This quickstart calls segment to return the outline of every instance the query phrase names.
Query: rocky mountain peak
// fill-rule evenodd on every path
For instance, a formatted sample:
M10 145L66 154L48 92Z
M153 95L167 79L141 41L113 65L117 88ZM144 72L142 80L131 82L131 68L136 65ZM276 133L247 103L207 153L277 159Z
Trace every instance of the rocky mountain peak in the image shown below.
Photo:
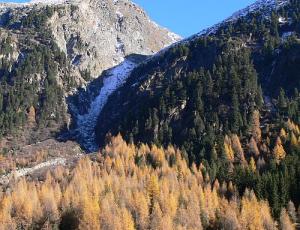
M82 71L89 71L92 77L96 77L100 76L102 72L122 62L126 56L133 54L151 55L165 47L181 39L179 36L159 26L150 19L142 8L128 0L33 0L29 3L15 4L5 3L0 5L0 11L4 12L9 10L14 12L10 14L23 15L28 12L47 7L55 8L54 14L48 21L48 25L57 44L62 51L64 51L69 59L73 68L73 75L79 76Z
M102 71L120 63L127 56L131 54L143 54L147 55L152 54L180 39L181 38L152 22L143 10L135 4L127 0L120 0L116 1L110 0L101 1L97 0L83 1L75 1L66 2L61 9L60 13L56 13L50 21L50 25L57 43L60 47L68 56L72 60L72 64L80 70L88 69L93 77L97 77Z

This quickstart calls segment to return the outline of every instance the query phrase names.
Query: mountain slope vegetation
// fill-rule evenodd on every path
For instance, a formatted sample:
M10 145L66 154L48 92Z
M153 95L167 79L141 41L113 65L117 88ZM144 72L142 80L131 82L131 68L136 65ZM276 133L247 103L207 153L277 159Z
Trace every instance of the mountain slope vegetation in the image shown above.
M95 78L100 78L103 72L122 63L127 56L135 54L149 55L176 41L179 37L153 23L143 11L136 5L126 0L114 1L108 0L104 1L92 0L90 1L65 1L16 4L0 3L0 148L3 153L15 150L24 145L34 143L58 136L63 131L67 131L76 118L77 114L70 114L67 98L81 90L84 91L86 85ZM72 104L73 107L80 107L75 111L85 111L80 104Z
M295 229L299 222L300 200L300 68L300 2L296 0L261 0L225 21L194 36L164 48L179 38L154 24L139 7L127 0L72 0L20 5L0 4L0 172L5 181L0 187L0 229L208 229ZM63 133L58 140L76 139L83 149L98 153L84 156L76 143L58 143L52 139ZM63 167L51 163L54 157L61 157ZM14 169L21 170L27 166L28 173L21 175L10 171ZM49 165L39 170L30 170L36 165Z
M232 182L219 184L217 180L212 184L208 175L203 174L204 167L198 168L194 165L190 168L178 150L170 146L166 149L155 146L142 145L138 147L124 142L121 136L110 138L107 146L97 155L92 155L81 160L71 169L60 167L48 172L41 181L35 180L23 179L13 185L13 189L0 196L0 225L5 229L44 229L124 229L129 230L138 229L277 229L278 225L282 229L293 229L293 223L297 217L293 204L290 203L288 211L283 208L279 222L273 221L267 201L258 201L253 191L247 190L241 198Z
M1 136L5 136L18 133L21 127L33 128L38 127L45 132L43 128L47 127L59 130L66 122L66 108L63 101L64 91L74 86L68 70L68 64L65 56L51 39L51 32L47 29L46 24L47 19L52 16L54 11L50 6L31 13L19 21L9 17L1 29L1 35L2 39L1 48L1 56L0 97L0 132ZM22 31L21 35L11 32L11 28ZM64 85L60 85L59 82L64 82ZM48 136L45 133L41 136ZM39 31L43 28L43 33Z
M103 144L108 131L114 135L120 132L127 141L153 143L164 146L171 144L178 146L185 153L190 165L194 163L203 164L209 169L210 178L228 182L233 179L241 195L247 186L255 190L258 197L268 199L274 216L279 218L281 207L285 207L291 198L299 206L300 183L299 178L299 128L299 74L298 62L300 2L291 0L274 7L261 7L233 20L229 20L219 25L215 31L193 37L177 44L155 56L135 69L126 84L114 94L99 116L96 132L99 144Z

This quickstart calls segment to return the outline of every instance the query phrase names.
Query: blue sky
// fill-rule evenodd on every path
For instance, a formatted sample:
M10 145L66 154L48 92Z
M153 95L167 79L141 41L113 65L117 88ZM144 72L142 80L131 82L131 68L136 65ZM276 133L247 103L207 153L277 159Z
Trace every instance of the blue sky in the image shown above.
M184 37L186 37L201 31L201 30L213 25L230 16L235 12L255 2L255 0L133 0L134 2L143 7L153 20L159 24L163 26L168 28L174 32Z
M213 25L226 18L236 11L243 8L252 3L256 0L132 0L136 3L144 8L151 18L159 24L182 36L183 37L187 37L191 35L201 31L201 30ZM15 0L15 2L24 2L27 0ZM0 0L0 2L12 1L14 0Z

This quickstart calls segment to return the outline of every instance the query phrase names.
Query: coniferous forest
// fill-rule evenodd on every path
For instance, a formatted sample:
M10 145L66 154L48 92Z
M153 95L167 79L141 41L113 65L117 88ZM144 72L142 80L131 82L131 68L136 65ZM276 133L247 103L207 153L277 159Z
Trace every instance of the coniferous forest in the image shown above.
M265 11L251 13L247 16L220 26L216 33L210 36L196 37L189 42L177 45L156 58L152 59L135 69L127 83L112 96L111 103L107 104L98 119L97 135L99 143L103 143L108 132L114 135L120 132L128 142L137 143L142 142L167 147L170 143L180 148L190 166L195 163L204 167L212 182L217 179L221 182L233 182L241 196L247 188L253 190L258 198L269 202L273 216L279 219L282 208L287 206L291 199L298 207L300 200L300 177L299 126L299 108L300 102L298 86L300 60L298 55L299 39L300 5L299 1L290 1L288 5L275 11L269 12L270 17L265 17Z
M92 135L78 135L78 120L86 118L82 111L93 111L95 104L87 102L96 95L109 78L92 80L88 69L76 72L73 63L78 59L71 59L56 42L56 38L48 23L54 17L63 17L63 7L57 6L36 7L22 14L22 9L9 10L0 16L0 230L21 229L184 229L274 229L287 230L299 228L300 218L300 7L299 0L275 1L276 7L264 5L242 16L222 22L212 29L177 43L148 58L142 57L121 85L108 96L93 124L80 122L85 125L92 125ZM98 151L90 153L82 146L79 138L96 139ZM80 8L68 4L74 17ZM104 72L103 76L113 76L113 68ZM81 39L72 37L68 48ZM55 155L51 145L46 146L49 140L55 142ZM80 75L80 81L73 76L75 72ZM47 164L54 159L62 163ZM65 148L72 148L73 156Z
M71 171L63 167L59 167L46 174L43 182L20 180L14 184L12 193L2 194L0 210L0 224L3 229L122 229L130 230L135 229L278 229L293 229L297 216L294 204L290 201L286 209L282 209L277 223L272 216L272 212L267 202L258 198L253 190L246 189L241 197L235 184L223 182L216 180L212 183L208 173L203 174L204 166L198 167L194 164L189 166L180 151L171 146L166 149L155 146L150 146L143 144L138 147L124 142L121 136L108 139L108 143L99 154L81 159Z

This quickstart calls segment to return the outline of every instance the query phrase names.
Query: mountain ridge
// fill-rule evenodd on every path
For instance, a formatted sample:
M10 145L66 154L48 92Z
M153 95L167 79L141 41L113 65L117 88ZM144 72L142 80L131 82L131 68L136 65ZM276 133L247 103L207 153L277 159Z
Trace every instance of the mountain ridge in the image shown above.
M215 32L179 42L164 50L135 68L125 84L113 93L99 115L96 128L97 143L100 147L109 144L110 137L120 133L129 143L155 145L164 147L175 146L181 149L190 166L198 164L213 182L216 178L221 181L234 181L241 196L246 188L253 189L260 199L267 199L271 206L273 216L280 218L281 208L286 207L290 199L298 206L300 202L299 198L300 186L299 156L300 93L299 69L300 61L300 1L294 0L277 8L253 11L237 19L221 25ZM268 5L275 1L263 1Z
M124 61L126 57L134 54L151 55L180 38L175 36L169 31L160 27L152 21L141 8L127 0L114 1L110 0L101 1L97 0L90 1L68 1L63 3L55 1L54 4L45 3L5 4L0 4L0 40L4 41L1 60L5 58L4 64L0 66L2 76L0 77L1 107L3 99L3 108L0 117L3 121L0 127L0 133L6 137L14 126L18 134L28 117L35 116L28 130L37 129L37 131L44 129L39 135L29 135L29 142L53 137L63 130L67 130L72 122L72 118L68 111L68 106L66 100L68 96L76 94L81 86L84 90L90 82L99 77L107 70L117 66ZM29 100L22 100L24 88L33 90L33 92L25 92ZM8 101L9 96L18 102L11 105ZM15 83L26 81L26 88ZM9 89L19 92L20 96L16 94L12 95ZM41 125L41 120L45 120L45 124ZM51 100L51 105L45 105ZM4 86L9 82L9 87ZM50 83L51 89L47 89ZM20 105L20 108L13 108Z
M201 47L209 42L214 43L220 43L218 48L213 55L221 55L223 51L231 55L234 51L238 52L241 50L250 51L248 59L249 58L250 65L254 65L255 70L253 74L258 75L259 82L255 85L262 85L266 90L266 94L273 93L273 97L279 94L275 81L270 85L270 75L276 74L274 70L268 69L271 64L263 64L263 62L268 62L265 52L275 52L269 55L274 55L274 61L282 54L277 51L267 49L273 49L274 44L278 46L277 50L284 48L284 44L290 40L287 39L283 40L279 37L285 35L290 23L281 21L280 17L275 17L271 18L272 11L267 8L267 15L264 11L265 7L273 6L276 12L292 3L289 1L279 1L279 8L276 7L275 1L259 1L247 9L246 12L250 12L246 16L240 11L239 15L244 15L236 21L226 20L228 26L219 27L215 34L203 34L186 39L174 44L148 59L138 67L135 70L124 87L115 93L111 98L110 106L104 107L104 114L111 114L113 121L101 120L101 113L98 122L98 132L105 135L110 129L108 124L104 129L105 122L120 127L121 123L117 121L122 118L117 115L117 108L113 110L114 104L122 110L124 104L130 103L127 93L122 94L125 89L132 92L131 97L135 99L140 95L142 99L144 95L155 95L156 91L160 92L159 88L164 88L168 84L172 84L172 81L164 82L163 79L164 75L169 74L168 78L179 78L181 73L188 74L188 71L199 71L199 69L194 69L193 65L199 68L208 68L207 65L202 66L201 62L205 63L205 58L200 55L202 51L197 55L197 43L199 42ZM255 17L262 22L266 23L265 33L273 33L267 36L272 36L277 39L279 43L272 41L273 38L264 38L260 31L253 31L253 36L251 36L251 25L248 26L249 28L247 32L242 32L238 31L240 25L244 26L247 30L247 23L253 19L255 23ZM144 115L131 114L129 120L133 117L138 118ZM129 107L127 112L123 110L122 114L126 114L129 110L131 113L134 109ZM271 26L278 27L278 31L273 32ZM213 64L209 65L210 76L213 69ZM129 141L129 133L126 134L122 133ZM292 92L291 87L287 87L290 95ZM104 139L103 135L97 139L100 141ZM192 55L198 56L193 58L196 60L190 60ZM259 12L251 11L254 9L259 9ZM197 58L200 58L199 64L197 64ZM154 108L160 111L156 104ZM155 79L160 79L157 83L155 83ZM131 106L138 106L137 102ZM272 19L273 26L269 24ZM152 110L154 105L150 104ZM208 54L207 60L211 56ZM170 73L165 69L170 69ZM116 130L114 130L113 134L116 134ZM152 85L155 90L152 91ZM271 89L277 93L271 92ZM160 126L163 121L157 125ZM136 127L137 130L142 127ZM267 60L259 60L263 58ZM279 75L279 71L285 70L277 70ZM291 78L288 82L292 82ZM119 132L122 129L117 129ZM263 70L260 68L266 68ZM293 86L297 87L297 84ZM133 126L136 124L130 124ZM262 5L263 9L260 8ZM142 141L145 142L144 138Z

